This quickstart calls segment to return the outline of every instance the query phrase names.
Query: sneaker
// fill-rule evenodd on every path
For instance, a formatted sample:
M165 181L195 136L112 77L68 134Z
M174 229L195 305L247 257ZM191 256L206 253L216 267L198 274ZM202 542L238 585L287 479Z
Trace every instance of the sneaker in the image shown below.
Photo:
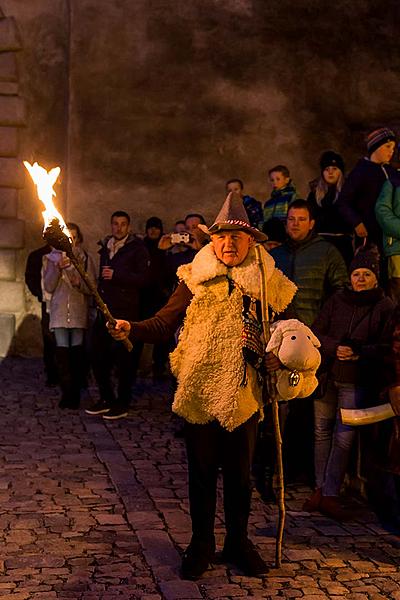
M269 570L265 562L261 557L251 541L247 539L245 542L234 547L233 545L225 545L222 553L222 557L224 561L231 563L240 568L246 576L260 577L268 573Z
M97 415L109 412L110 411L110 407L103 401L99 401L96 403L91 407L87 409L85 409L85 412L90 415Z
M208 568L209 568L213 553L211 553L204 547L193 544L190 543L184 554L182 559L181 574L183 579L190 580L195 580L201 577Z
M128 410L123 408L112 408L107 411L107 413L103 415L103 419L110 420L117 420L128 416Z

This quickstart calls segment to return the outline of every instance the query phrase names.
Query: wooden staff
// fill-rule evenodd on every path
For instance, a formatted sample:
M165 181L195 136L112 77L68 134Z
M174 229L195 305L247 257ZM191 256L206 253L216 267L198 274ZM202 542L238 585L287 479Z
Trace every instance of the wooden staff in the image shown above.
M278 526L276 538L275 559L275 566L280 569L282 560L282 545L285 522L285 498L284 477L282 451L282 439L279 420L279 405L276 387L276 377L275 373L269 373L267 379L267 389L272 406L273 421L277 459L278 483L277 491L278 509ZM256 259L260 272L261 307L262 317L262 324L265 343L267 345L271 336L270 331L266 277L266 273L265 266L262 255L263 248L258 243L255 247Z

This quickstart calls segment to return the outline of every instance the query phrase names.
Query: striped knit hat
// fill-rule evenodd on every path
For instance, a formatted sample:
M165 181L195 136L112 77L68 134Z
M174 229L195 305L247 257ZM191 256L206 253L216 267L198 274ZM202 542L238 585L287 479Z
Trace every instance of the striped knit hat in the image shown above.
M384 127L375 130L368 134L366 141L368 154L369 156L376 150L381 146L386 143L392 141L396 141L396 136L394 132L388 128Z

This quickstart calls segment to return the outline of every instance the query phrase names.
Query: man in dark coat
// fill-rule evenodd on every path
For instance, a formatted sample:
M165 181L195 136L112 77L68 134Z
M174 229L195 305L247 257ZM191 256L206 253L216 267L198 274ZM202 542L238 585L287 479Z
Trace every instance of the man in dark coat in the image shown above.
M57 384L58 380L57 369L55 361L55 349L56 347L54 335L49 328L49 315L46 309L46 304L43 300L41 282L41 278L42 262L43 256L50 253L52 248L47 244L30 253L27 260L25 274L25 282L29 290L37 299L41 304L41 325L43 344L43 358L46 377L46 385L51 386Z
M99 292L115 318L134 320L139 318L140 310L140 291L149 283L150 269L150 259L148 251L142 240L130 233L130 217L125 211L115 211L111 218L111 235L100 242L100 257ZM103 414L103 419L118 419L127 416L131 395L131 389L137 369L141 348L134 344L133 350L129 353L124 346L113 341L108 334L103 315L99 312L93 327L92 338L92 362L93 372L100 392L100 401L85 411L89 414L94 415ZM113 366L116 367L118 383L117 396L115 396L111 378Z

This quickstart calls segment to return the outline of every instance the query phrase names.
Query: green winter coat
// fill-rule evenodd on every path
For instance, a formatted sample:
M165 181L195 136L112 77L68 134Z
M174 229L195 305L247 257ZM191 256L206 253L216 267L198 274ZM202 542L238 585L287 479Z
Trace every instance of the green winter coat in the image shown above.
M375 209L376 218L383 232L383 249L385 257L396 255L400 255L400 187L395 187L388 179L384 184L376 202Z
M318 235L312 232L306 239L295 243L290 239L282 245L270 251L275 261L276 267L282 271L287 277L297 285L298 291L282 318L296 318L309 326L313 323L326 299L335 291L343 287L348 281L346 265L339 251L331 244Z

